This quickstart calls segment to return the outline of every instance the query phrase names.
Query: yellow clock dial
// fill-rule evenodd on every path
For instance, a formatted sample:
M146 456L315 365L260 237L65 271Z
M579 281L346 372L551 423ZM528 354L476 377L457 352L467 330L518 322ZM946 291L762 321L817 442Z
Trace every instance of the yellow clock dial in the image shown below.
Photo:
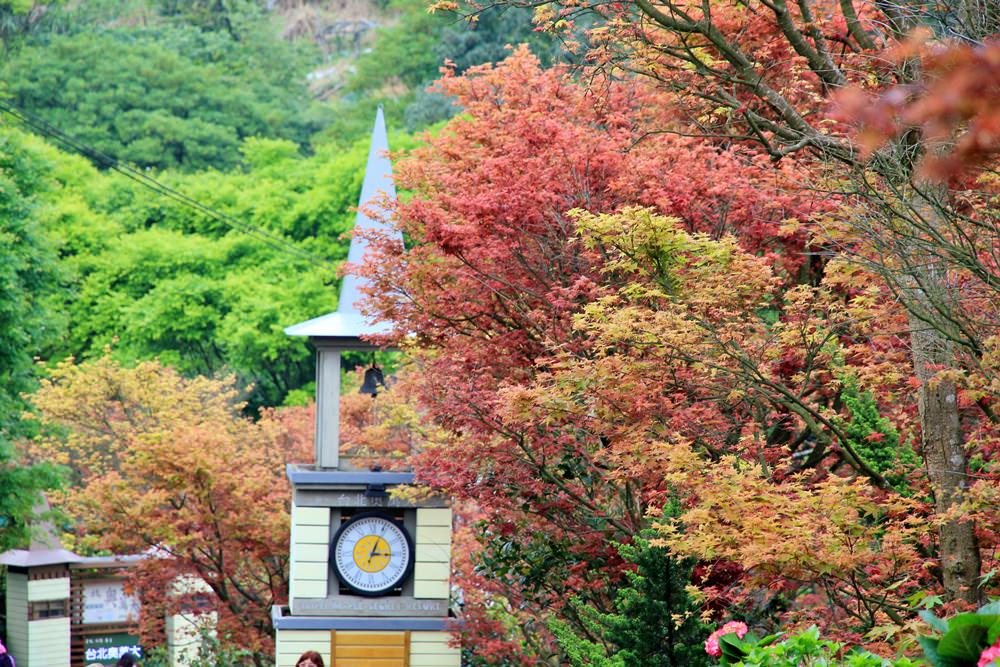
M386 595L399 588L412 571L413 551L412 541L404 526L392 516L378 512L364 512L345 521L338 530L332 542L330 551L331 567L342 584L356 594L371 596Z
M379 535L365 535L356 542L353 551L353 558L357 567L363 571L369 573L380 572L389 565L392 553L389 543Z

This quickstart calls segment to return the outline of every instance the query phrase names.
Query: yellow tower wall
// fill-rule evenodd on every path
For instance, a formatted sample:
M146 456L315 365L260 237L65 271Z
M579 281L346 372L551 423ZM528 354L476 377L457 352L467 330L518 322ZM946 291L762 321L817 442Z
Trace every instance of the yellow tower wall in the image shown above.
M291 553L289 598L325 598L327 594L328 568L328 553L330 538L330 507L298 507L293 502L291 516Z
M450 598L450 573L452 522L452 512L450 508L419 508L416 513L416 520L414 582L414 598L446 599Z

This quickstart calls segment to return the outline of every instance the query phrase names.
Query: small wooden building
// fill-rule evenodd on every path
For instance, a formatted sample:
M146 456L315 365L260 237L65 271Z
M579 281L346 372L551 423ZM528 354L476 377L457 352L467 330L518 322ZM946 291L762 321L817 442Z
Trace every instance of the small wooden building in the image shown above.
M35 528L31 545L27 550L12 550L0 555L0 564L6 568L6 646L20 667L83 667L94 664L115 665L123 653L130 652L141 657L143 650L135 627L140 611L139 601L124 591L129 569L149 556L143 555L82 557L61 547L54 528L45 521ZM197 653L200 635L192 629L192 622L182 614L165 618L167 650L172 667L184 667ZM35 513L42 515L49 510L46 503Z
M71 628L70 609L71 585L70 564L79 562L80 557L62 548L33 548L28 550L18 550L4 554L0 560L7 567L6 594L7 631L6 646L20 667L71 667Z

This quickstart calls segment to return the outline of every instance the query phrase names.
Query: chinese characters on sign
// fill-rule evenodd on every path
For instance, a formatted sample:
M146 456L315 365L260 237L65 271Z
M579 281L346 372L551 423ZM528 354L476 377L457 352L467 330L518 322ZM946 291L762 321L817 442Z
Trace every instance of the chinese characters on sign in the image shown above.
M88 665L94 663L114 665L123 654L131 652L138 658L142 658L142 649L139 645L137 636L125 633L112 633L114 634L84 637L85 661Z
M119 580L85 582L83 589L83 624L112 623L121 623L137 620L139 612L139 603L138 599L125 593L124 588L124 582Z

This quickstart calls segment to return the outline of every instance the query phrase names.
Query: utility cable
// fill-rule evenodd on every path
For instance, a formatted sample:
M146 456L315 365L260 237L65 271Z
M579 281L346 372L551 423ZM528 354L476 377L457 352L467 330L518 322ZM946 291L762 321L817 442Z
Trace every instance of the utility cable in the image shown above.
M276 250L294 255L300 259L324 268L332 268L332 263L293 244L280 235L239 220L198 201L158 181L142 171L67 134L43 120L5 101L0 101L0 111L10 115L34 130L44 135L55 139L92 162L96 167L110 169L161 195L174 200L226 225L255 238Z

